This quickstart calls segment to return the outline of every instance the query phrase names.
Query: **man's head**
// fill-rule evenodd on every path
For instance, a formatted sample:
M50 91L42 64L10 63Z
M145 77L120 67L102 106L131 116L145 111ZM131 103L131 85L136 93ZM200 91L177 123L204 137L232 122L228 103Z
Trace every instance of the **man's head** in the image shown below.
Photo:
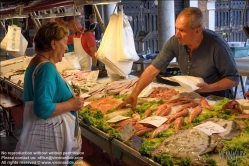
M176 31L175 36L178 40L178 42L182 45L190 45L194 42L199 41L200 37L202 37L203 19L203 15L200 9L193 7L188 7L190 8L186 8L181 11L176 20L175 27L176 25Z
M96 19L95 14L91 14L89 17L89 22L91 23L96 22Z
M84 27L82 26L81 21L79 16L75 16L75 17L73 16L71 16L67 18L67 21L69 30L72 30L74 34L75 33L81 31Z
M63 25L67 26L68 24L65 18L63 17L57 17L56 19L55 17L55 22L59 23Z

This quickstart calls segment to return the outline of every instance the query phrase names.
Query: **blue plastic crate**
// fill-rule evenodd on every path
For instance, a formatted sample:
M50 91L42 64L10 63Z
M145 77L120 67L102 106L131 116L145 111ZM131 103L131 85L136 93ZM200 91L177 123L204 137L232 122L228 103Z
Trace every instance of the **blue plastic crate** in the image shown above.
M247 46L243 47L230 47L231 51L232 50L234 58L236 58L245 57L249 55L248 52L249 54L249 47Z

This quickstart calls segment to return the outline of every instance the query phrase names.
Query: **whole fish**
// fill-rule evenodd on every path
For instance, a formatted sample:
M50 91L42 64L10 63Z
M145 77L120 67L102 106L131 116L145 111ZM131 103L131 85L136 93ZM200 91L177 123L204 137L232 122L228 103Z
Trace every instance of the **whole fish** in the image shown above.
M190 114L188 121L189 124L192 122L193 118L197 116L201 113L202 109L202 108L199 104L198 106L194 108L192 112Z
M154 130L149 139L149 140L153 139L156 135L164 131L165 130L167 130L170 126L170 124L167 124L166 122L164 123Z
M204 97L201 97L201 99L200 103L203 108L206 108L210 110L214 110L213 109L209 104Z
M177 117L179 118L175 119L174 123L175 131L176 132L178 132L182 125L184 120L184 117Z
M170 123L177 118L183 116L183 117L187 116L189 112L188 109L183 109L183 110L174 114L170 115L169 114L169 118L167 122L168 123Z

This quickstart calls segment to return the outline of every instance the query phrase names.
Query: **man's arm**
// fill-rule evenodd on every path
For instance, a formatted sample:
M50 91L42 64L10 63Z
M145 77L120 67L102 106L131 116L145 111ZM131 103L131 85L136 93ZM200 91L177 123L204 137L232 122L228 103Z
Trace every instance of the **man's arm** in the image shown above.
M97 60L95 56L96 48L96 46L92 46L91 48L90 46L90 49L92 57L92 65L96 66L97 64Z
M140 77L140 78L135 88L129 97L123 102L118 106L118 108L122 108L126 106L127 104L131 104L132 108L132 110L135 110L136 108L137 102L137 98L138 96L144 88L150 84L155 76L157 76L160 71L153 66L154 65L149 65L145 70Z
M221 79L220 81L210 84L204 83L206 82L199 83L195 86L197 86L201 89L196 90L196 92L211 92L225 90L229 89L238 85L239 82L233 81L229 79L225 78Z

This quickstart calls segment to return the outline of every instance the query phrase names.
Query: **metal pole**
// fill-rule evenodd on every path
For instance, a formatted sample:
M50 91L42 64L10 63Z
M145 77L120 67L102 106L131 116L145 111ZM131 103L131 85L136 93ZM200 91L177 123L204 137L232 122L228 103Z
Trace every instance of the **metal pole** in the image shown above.
M94 12L96 15L98 21L103 31L104 33L106 28L105 26L99 12L97 6L95 5L93 5Z
M37 24L36 19L32 19L37 29L39 29L39 25ZM34 16L32 15L34 14L30 13L31 18Z
M5 27L6 26L4 26L2 21L0 21L1 23L1 25L5 32L7 33L7 31Z

